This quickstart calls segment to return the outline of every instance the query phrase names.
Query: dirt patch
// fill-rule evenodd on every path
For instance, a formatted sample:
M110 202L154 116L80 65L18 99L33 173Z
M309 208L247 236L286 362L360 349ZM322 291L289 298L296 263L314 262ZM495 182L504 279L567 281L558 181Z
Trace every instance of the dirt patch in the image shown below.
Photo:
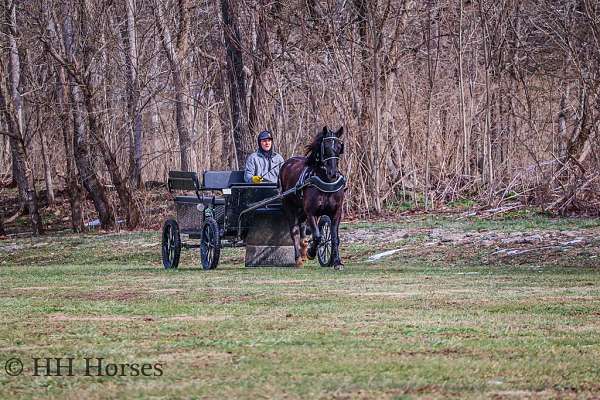
M255 299L256 297L255 296L245 295L242 295L238 296L223 296L218 299L214 300L214 304L228 304L244 302L250 301Z
M181 289L173 288L165 288L163 289L154 289L149 291L152 293L160 293L175 294L185 292Z
M306 284L306 280L258 280L254 281L251 281L252 284L261 284L286 285L301 285Z
M17 287L10 290L15 290L28 291L30 290L35 291L39 291L61 289L72 289L72 287L57 287L39 286L35 286L31 287Z
M165 362L175 361L179 362L183 359L187 360L190 359L227 359L231 358L231 354L226 352L218 352L207 350L203 351L187 351L183 352L163 353L158 355L158 360Z
M173 317L167 318L164 320L173 321L180 321L201 322L207 322L224 321L230 319L229 317L223 316L175 316Z
M329 290L325 293L330 294L339 294L354 297L375 297L398 298L407 298L418 295L423 294L420 292L402 292L380 291L364 291L342 290Z
M399 241L410 237L420 233L421 229L413 229L381 228L374 229L366 228L355 228L350 232L344 231L340 232L340 239L342 243L366 243L371 244L388 242L389 243Z
M417 350L396 351L391 354L402 356L408 356L412 357L419 356L446 356L457 355L464 356L473 354L473 352L467 349L462 349L443 348L439 349Z
M121 291L99 291L101 292L85 293L72 293L65 296L68 299L96 300L101 301L108 301L112 300L123 301L138 299L144 297L142 293L137 292Z
M97 322L129 322L136 321L138 322L143 321L147 322L164 321L179 321L202 322L208 322L223 321L229 319L229 317L223 316L184 316L186 315L163 318L156 318L148 316L137 316L133 317L127 316L70 316L60 313L58 314L53 314L48 317L49 321L54 322L76 321Z
M142 320L142 317L111 316L69 316L62 314L54 314L49 316L49 320L52 322L75 321L101 322L114 322L127 321Z

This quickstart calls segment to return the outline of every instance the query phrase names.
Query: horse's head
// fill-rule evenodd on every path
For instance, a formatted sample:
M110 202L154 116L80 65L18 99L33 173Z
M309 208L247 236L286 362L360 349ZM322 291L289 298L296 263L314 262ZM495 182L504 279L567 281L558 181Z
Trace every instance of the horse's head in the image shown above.
M328 181L334 181L338 175L338 165L340 157L344 151L344 145L341 139L343 132L343 126L334 132L330 130L325 126L321 132L315 137L312 143L307 146L308 164L312 167L323 172Z
M331 131L325 126L322 132L322 137L319 151L320 155L319 160L321 163L321 167L324 171L328 180L332 181L338 176L338 165L340 158L344 151L344 144L341 139L343 132L343 127L341 127L335 132Z

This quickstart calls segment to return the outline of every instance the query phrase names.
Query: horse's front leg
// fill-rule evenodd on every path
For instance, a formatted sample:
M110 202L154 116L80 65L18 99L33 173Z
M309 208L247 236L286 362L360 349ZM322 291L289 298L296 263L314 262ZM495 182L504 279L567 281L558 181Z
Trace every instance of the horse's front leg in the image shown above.
M342 270L344 265L341 260L339 253L339 227L341 220L342 215L341 210L341 206L340 209L336 214L332 222L331 230L332 252L331 256L332 258L332 265L335 270Z
M308 258L312 260L316 257L317 249L321 241L321 233L318 226L317 217L313 215L310 215L306 218L312 233L312 241L307 253Z

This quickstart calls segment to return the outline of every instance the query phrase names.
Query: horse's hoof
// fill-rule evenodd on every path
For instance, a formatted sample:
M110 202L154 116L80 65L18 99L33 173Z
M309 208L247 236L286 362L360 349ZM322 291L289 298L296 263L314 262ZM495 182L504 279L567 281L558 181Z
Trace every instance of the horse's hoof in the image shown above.
M296 265L295 263L296 268L302 268L303 266L303 262L302 258L300 258L296 260Z
M344 269L344 265L342 264L338 264L340 265L334 265L334 270L339 271L345 270Z
M316 256L317 251L316 250L316 249L309 248L307 252L307 256L309 260L313 260Z

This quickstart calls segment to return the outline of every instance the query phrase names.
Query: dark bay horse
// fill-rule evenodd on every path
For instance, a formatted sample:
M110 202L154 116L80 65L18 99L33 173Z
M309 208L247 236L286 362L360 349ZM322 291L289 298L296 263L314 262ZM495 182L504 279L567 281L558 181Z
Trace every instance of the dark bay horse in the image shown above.
M300 177L315 176L315 181L320 185L308 185L283 199L283 209L290 226L290 232L294 243L296 266L301 267L306 259L313 259L316 255L322 237L318 224L319 217L326 215L331 219L331 265L337 270L342 269L343 265L339 255L339 239L338 230L342 217L342 207L345 191L344 187L345 180L338 170L338 163L344 147L341 137L343 133L343 126L334 132L324 127L305 148L305 157L293 157L287 160L281 167L279 177L282 192L297 187ZM312 241L309 249L305 236L305 230L302 225L306 222L312 233ZM342 181L342 185L335 184Z

